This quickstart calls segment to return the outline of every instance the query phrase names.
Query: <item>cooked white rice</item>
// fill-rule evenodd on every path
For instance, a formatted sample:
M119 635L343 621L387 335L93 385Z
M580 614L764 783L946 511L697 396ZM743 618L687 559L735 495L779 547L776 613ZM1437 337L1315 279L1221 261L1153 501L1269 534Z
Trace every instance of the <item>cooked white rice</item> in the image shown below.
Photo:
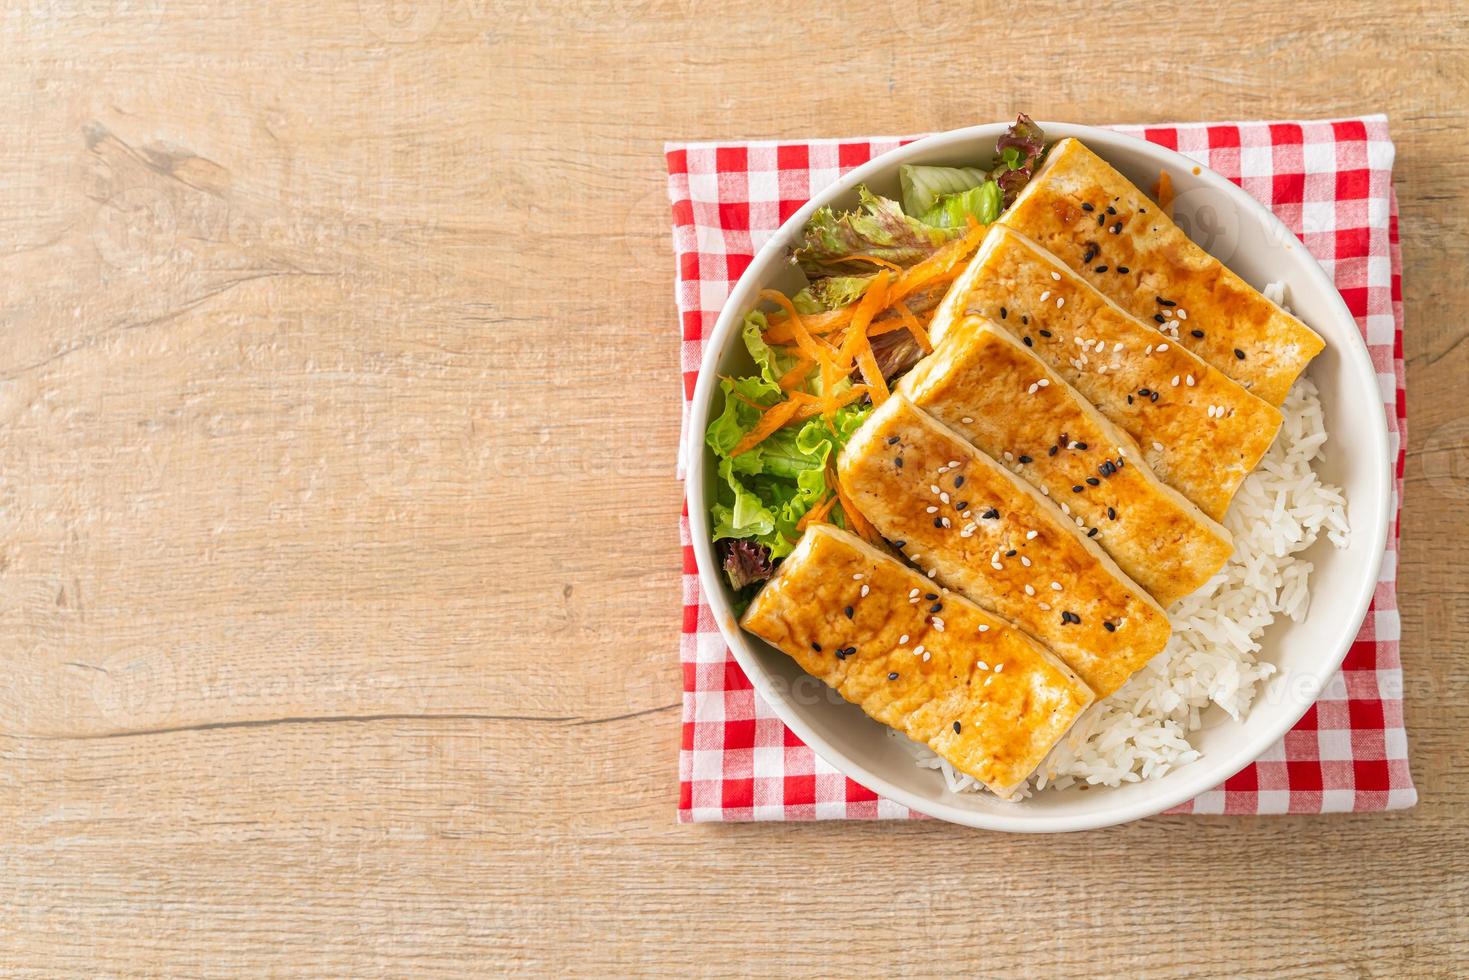
M1223 523L1234 536L1235 552L1224 568L1198 591L1176 602L1168 611L1174 632L1166 648L1117 692L1090 708L1042 763L1030 783L1035 790L1085 784L1111 786L1158 777L1200 757L1188 737L1200 728L1203 712L1213 703L1238 721L1248 712L1260 683L1277 671L1274 664L1258 661L1261 636L1280 614L1300 622L1308 611L1311 562L1297 557L1324 533L1338 547L1346 546L1348 530L1342 491L1322 483L1312 468L1327 439L1318 391L1310 379L1301 378L1282 407L1284 421L1278 437L1256 471L1242 485ZM951 792L980 791L984 787L923 747L911 742L921 767L941 769Z

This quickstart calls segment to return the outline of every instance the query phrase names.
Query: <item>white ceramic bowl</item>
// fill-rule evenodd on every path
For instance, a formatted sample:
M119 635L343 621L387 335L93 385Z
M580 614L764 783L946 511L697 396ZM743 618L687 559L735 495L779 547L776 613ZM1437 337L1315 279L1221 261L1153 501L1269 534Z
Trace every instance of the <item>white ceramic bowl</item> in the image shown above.
M766 242L732 292L707 346L694 398L686 450L690 520L702 586L730 648L759 693L789 727L824 759L859 783L896 802L934 817L980 828L1025 832L1071 831L1105 826L1153 815L1214 787L1255 759L1297 722L1337 670L1365 615L1382 558L1390 503L1389 443L1378 379L1355 323L1329 278L1304 247L1271 213L1230 182L1173 151L1105 129L1042 122L1048 140L1075 136L1141 187L1151 186L1161 169L1168 169L1176 191L1175 216L1195 240L1258 289L1270 281L1284 281L1293 312L1325 338L1328 346L1308 370L1320 390L1330 440L1318 473L1344 489L1351 532L1350 547L1338 550L1323 537L1306 555L1313 563L1310 612L1303 623L1280 620L1266 632L1261 656L1280 669L1260 690L1247 717L1237 724L1215 709L1192 737L1203 758L1157 779L1108 788L1048 790L1017 804L1004 803L987 794L948 792L940 772L917 768L909 750L877 723L799 670L794 661L739 628L709 535L708 508L715 467L703 440L719 375L748 373L752 366L740 340L740 323L762 287L793 291L804 281L785 257L811 213L820 206L853 207L859 182L886 196L897 198L899 164L971 165L988 161L1003 124L977 126L927 137L871 160L816 196Z

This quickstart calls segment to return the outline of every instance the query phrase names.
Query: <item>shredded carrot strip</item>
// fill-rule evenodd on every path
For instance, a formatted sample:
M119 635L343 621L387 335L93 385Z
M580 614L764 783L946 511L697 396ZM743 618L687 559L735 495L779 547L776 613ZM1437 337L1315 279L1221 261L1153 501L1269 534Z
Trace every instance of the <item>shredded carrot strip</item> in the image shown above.
M842 262L849 261L861 261L871 263L892 270L893 272L901 274L902 267L890 261L873 256L862 254L855 254L836 261Z
M872 399L875 406L883 404L890 395L888 387L870 346L866 346L858 355L858 366L871 391Z
M779 379L779 385L782 390L789 391L803 383L816 363L813 359L802 355L796 364Z
M958 263L977 247L984 236L985 228L969 215L969 227L965 235L947 244L928 257L906 270L889 294L889 303L901 302L919 289L950 273Z
M834 470L828 468L828 482L834 485L849 527L852 531L871 543L876 543L877 537L875 531L865 518L850 500Z
M815 361L824 361L828 352L823 349L807 330L803 319L786 296L778 291L768 289L760 291L759 298L773 302L782 307L787 315L787 322L791 325L792 337L805 355Z
M933 346L925 328L918 320L904 302L900 301L895 304L895 308L901 317L901 321L911 334L922 350L926 353L932 352Z
M885 307L893 276L885 273L877 276L860 301L844 337L836 362L839 369L847 371L856 360L862 350L868 348L867 329L878 312Z
M790 422L803 403L796 399L788 399L778 403L763 414L756 426L739 441L730 453L731 459L753 448L780 428Z
M1160 170L1159 178L1153 188L1153 197L1163 211L1171 217L1174 194L1171 177L1166 170Z
M827 516L839 499L836 494L832 492L824 500L815 505L803 515L797 523L796 527L797 531L804 531L810 523L825 523Z

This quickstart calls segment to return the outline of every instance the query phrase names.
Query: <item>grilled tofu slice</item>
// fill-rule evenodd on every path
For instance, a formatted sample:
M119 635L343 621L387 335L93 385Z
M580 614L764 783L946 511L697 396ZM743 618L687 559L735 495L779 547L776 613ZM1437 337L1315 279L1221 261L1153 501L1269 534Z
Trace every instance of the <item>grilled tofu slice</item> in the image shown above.
M970 317L902 380L898 389L916 405L963 436L970 443L1066 507L1067 514L1134 580L1165 606L1203 585L1227 560L1234 549L1230 533L1152 473L1131 440L1013 336L982 317ZM1090 488L1074 494L1074 486Z
M755 598L742 620L742 626L792 657L807 672L823 681L878 721L922 743L1002 797L1011 797L1095 696L1070 669L1023 632L957 594L941 591L918 573L853 536L829 525L814 525Z
M871 415L846 446L838 462L839 480L857 508L913 561L939 581L1030 633L1071 667L1100 698L1111 693L1165 646L1171 630L1163 608L1131 579L1050 500L902 396L894 395ZM1101 488L1082 483L1070 498L1103 494Z
M1324 340L1297 318L1284 311L1198 246L1149 197L1076 139L1058 140L1041 167L1000 220L1048 249L1121 307L1164 332L1261 399L1279 407L1307 363L1324 349Z
M1215 520L1221 520L1238 488L1270 447L1283 420L1278 409L1257 398L1188 351L1121 309L1043 248L1008 227L992 227L973 260L956 281L932 320L930 334L936 344L968 315L984 316L1016 337L1137 443L1152 471Z

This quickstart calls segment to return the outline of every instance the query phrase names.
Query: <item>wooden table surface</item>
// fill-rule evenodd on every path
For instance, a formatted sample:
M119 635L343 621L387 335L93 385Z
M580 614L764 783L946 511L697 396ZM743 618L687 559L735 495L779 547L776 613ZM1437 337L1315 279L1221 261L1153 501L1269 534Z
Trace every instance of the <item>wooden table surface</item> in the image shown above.
M1469 458L1469 291L1464 149L1469 122L1469 13L1462 4L1244 0L1175 13L1157 4L978 3L961 13L929 0L818 2L778 17L723 0L647 0L216 3L205 0L39 0L0 7L0 296L0 971L8 975L447 975L514 969L561 974L1172 974L1449 975L1469 969L1469 790L1466 785ZM663 140L929 131L1005 117L1023 108L1038 117L1092 122L1391 114L1402 216L1411 423L1401 572L1408 729L1421 804L1410 812L1303 818L1165 818L1064 838L1003 837L932 823L678 827L675 821L678 718L677 364Z

